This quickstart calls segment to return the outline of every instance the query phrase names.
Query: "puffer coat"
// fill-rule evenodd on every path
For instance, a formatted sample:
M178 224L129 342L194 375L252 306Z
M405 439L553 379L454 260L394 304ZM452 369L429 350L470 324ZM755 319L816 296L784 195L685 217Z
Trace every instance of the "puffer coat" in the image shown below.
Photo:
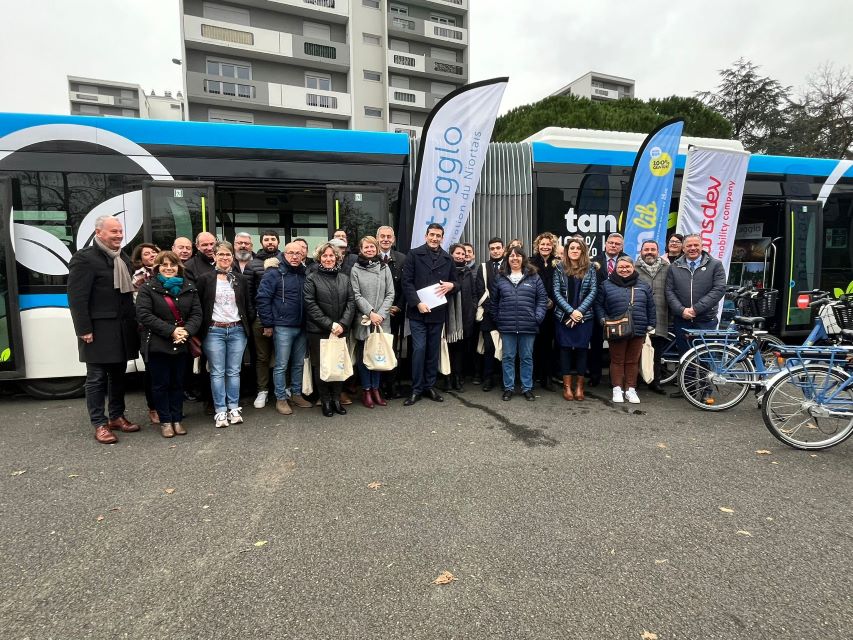
M490 295L491 299L490 313L496 327L501 333L532 334L538 333L539 327L546 315L548 299L546 289L535 269L528 268L520 282L516 285L509 279L507 273L502 271L496 277L492 285Z
M648 329L656 327L656 317L654 297L650 287L644 282L637 279L632 286L621 286L609 278L599 285L599 291L595 301L596 313L602 326L606 318L615 318L621 316L627 311L631 298L631 290L634 289L634 297L632 314L633 328L633 336L638 337L643 337L647 334Z

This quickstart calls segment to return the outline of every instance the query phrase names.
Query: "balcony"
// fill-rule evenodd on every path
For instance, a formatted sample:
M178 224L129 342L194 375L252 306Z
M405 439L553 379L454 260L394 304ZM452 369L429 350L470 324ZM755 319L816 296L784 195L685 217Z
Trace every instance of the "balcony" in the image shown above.
M404 52L389 50L387 54L387 64L389 71L400 70L407 74L411 74L419 76L424 76L439 80L450 80L458 84L465 84L467 80L467 65L459 62L449 62L421 55Z
M201 50L231 56L245 57L283 62L307 67L337 71L348 71L350 64L349 47L344 43L333 42L265 29L224 22L186 15L184 19L185 37L188 49Z
M139 109L139 100L132 98L124 98L107 95L90 93L75 91L69 91L69 98L72 103L95 104L111 106L130 109Z
M445 47L466 48L468 44L468 36L467 29L411 17L388 14L388 38L398 37L425 42L435 45L440 44Z
M429 111L442 99L443 95L402 88L392 87L388 87L388 101L390 107L402 107L409 110L420 111Z
M469 0L406 0L406 4L420 6L438 10L448 13L457 14L457 15L467 13L469 8Z
M422 127L411 125L407 125L391 123L389 126L389 131L396 133L405 133L411 138L420 138L422 133Z
M259 110L313 116L320 114L330 119L349 119L352 114L350 94L330 91L324 91L297 86L251 80L243 80L195 72L187 72L187 93L190 101L236 109Z
M349 13L349 0L270 0L270 4L274 6L286 7L288 13L296 14L306 17L323 20L328 22L345 23L348 21Z
M591 98L599 100L618 100L621 96L619 91L615 90L606 89L598 87L591 87Z

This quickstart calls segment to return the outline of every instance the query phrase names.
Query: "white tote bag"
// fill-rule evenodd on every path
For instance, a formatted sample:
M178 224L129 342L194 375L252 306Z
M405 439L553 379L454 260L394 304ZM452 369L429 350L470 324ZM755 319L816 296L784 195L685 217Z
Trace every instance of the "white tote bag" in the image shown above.
M499 331L493 329L490 333L493 343L495 347L495 352L494 357L498 360L502 360L502 339Z
M442 330L440 346L439 373L443 375L451 375L451 365L448 344L446 340L444 327Z
M302 395L306 396L313 394L313 372L310 359L309 357L305 357L303 362L302 385Z
M646 383L651 383L654 378L654 348L650 336L646 335L641 354L640 361L640 372L643 379Z
M397 366L397 362L393 347L393 335L385 332L380 325L375 331L371 331L364 343L363 356L363 363L369 370L378 371L391 371Z
M327 382L343 382L353 375L353 368L346 339L330 334L329 339L320 339L320 379Z

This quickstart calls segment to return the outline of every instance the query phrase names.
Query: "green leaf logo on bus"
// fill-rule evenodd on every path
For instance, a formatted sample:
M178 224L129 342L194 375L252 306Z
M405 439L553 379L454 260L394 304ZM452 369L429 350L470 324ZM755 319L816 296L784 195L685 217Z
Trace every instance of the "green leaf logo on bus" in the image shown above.
M9 346L1 351L0 354L0 362L5 362L9 361L11 356L11 352Z
M834 288L834 294L835 298L839 298L843 295L847 294L848 295L853 295L853 282L850 282L847 286L846 291L845 291L838 287Z

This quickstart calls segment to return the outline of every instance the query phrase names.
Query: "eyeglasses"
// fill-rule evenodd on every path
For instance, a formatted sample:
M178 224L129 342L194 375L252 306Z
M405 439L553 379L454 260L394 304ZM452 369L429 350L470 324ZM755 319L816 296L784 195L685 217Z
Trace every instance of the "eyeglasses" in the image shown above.
M303 254L299 251L289 251L284 253L286 254L284 255L294 257L300 256Z
M232 257L232 254L230 253L216 253L215 256L218 257Z

